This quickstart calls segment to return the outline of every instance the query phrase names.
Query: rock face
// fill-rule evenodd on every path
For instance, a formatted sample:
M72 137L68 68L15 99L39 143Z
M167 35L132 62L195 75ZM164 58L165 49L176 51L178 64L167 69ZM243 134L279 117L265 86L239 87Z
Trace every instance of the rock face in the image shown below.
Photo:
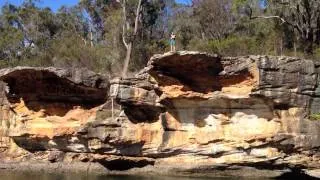
M3 146L8 146L8 137L12 138L17 144L23 148L31 151L46 150L46 145L44 141L48 143L51 139L65 137L69 136L77 132L75 130L90 121L95 119L97 107L105 102L108 98L109 80L105 77L83 69L73 70L75 71L53 68L41 68L18 67L10 69L4 69L0 70L0 80L8 85L3 87L2 91L0 131L1 138L4 139Z
M320 169L320 120L310 120L309 115L320 113L319 72L320 65L312 61L297 58L266 56L226 57L196 52L179 52L153 56L146 67L133 78L108 80L103 76L86 71L79 70L75 72L51 68L17 68L0 70L0 79L8 85L3 87L0 135L7 142L3 153L4 159L22 159L11 157L12 147L16 145L31 152L23 152L36 159L38 152L44 152L41 157L51 162L72 160L98 162L110 170L126 170L136 167L165 167L170 171L206 172L254 167L259 169L286 170ZM111 104L111 99L115 99L115 104Z

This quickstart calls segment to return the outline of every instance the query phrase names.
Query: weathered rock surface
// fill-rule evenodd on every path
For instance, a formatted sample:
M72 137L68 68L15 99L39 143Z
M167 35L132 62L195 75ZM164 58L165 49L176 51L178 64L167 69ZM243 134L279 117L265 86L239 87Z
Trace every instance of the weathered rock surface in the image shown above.
M249 168L277 170L284 172L288 169L315 172L320 168L320 121L309 119L309 115L320 113L319 72L320 65L310 60L288 57L260 56L234 57L224 57L196 52L179 52L153 56L146 67L133 78L109 80L105 77L85 70L71 71L52 68L18 68L0 70L0 79L8 85L3 88L1 99L0 143L4 138L0 159L20 161L36 158L53 162L75 161L100 163L109 170L128 170L135 167L148 167L147 171L154 171L149 167L167 167L168 171L211 173L220 170L228 171ZM112 99L116 100L114 104L110 103Z
M25 149L32 151L45 150L44 140L49 142L52 138L67 137L77 132L76 129L90 121L95 119L95 116L98 106L106 102L108 98L109 80L105 77L90 71L84 69L70 70L54 68L42 68L18 67L10 69L0 69L0 80L8 85L2 89L0 132L1 137L4 141L3 146L9 143L8 137L12 138L16 143Z

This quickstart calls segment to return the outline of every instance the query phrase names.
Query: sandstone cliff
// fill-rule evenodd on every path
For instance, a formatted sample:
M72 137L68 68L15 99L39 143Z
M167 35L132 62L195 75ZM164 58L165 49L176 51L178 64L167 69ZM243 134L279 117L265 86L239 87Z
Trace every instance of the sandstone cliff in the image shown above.
M148 167L149 171L157 172L156 167L163 167L165 172L204 172L208 173L223 170L236 170L247 168L294 171L320 169L320 120L310 120L309 116L320 112L320 100L319 81L320 65L310 60L288 57L258 56L236 57L224 57L196 52L178 52L152 56L147 66L133 78L109 80L104 76L80 69L74 72L67 70L52 68L26 68L21 67L0 70L0 79L4 82L1 101L0 138L2 161L27 161L34 158L42 161L83 162L95 162L101 164L109 170L128 170L134 168ZM113 113L111 102L112 97L115 101Z

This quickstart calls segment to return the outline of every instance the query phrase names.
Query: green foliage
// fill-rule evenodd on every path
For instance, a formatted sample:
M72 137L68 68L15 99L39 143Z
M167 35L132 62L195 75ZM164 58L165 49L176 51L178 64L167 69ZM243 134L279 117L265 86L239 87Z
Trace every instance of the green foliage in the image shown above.
M211 50L211 51L220 53L221 54L229 54L236 55L247 54L251 54L252 52L256 52L255 49L258 46L255 40L255 39L248 37L228 37L228 38L221 40L213 40L209 41L208 45Z
M284 17L295 23L305 23L303 22L295 22L289 14L296 13L284 6L276 7L277 1L268 1L268 7L262 8L257 0L208 0L194 1L192 6L175 3L175 0L164 0L152 1L142 0L142 6L140 14L137 34L133 36L136 7L138 0L127 0L126 11L126 22L125 24L122 6L117 0L81 0L78 5L71 7L62 7L55 13L48 8L38 8L32 0L24 3L20 6L6 4L2 7L0 15L0 67L27 66L51 66L75 68L80 67L86 67L92 70L113 75L119 75L122 70L124 60L126 53L126 48L123 42L123 38L128 42L133 42L129 71L134 72L145 66L149 58L156 53L162 53L169 50L168 40L172 31L177 34L177 50L190 50L205 51L213 53L219 53L225 56L233 56L253 54L288 55L320 59L320 33L312 28L317 26L318 21L314 22L317 18L311 19L312 25L300 24L304 28L308 28L300 32L311 32L316 34L301 34L293 27L274 18L266 19L251 19L247 16L251 13L262 16L277 15ZM318 12L314 8L301 4L302 10L302 15L307 12L306 7L311 12ZM305 48L306 44L313 54L306 54ZM289 1L295 6L302 1ZM307 2L313 4L319 3L313 0ZM128 28L126 32L122 32L124 27ZM303 35L314 38L305 39Z
M315 59L319 60L320 58L320 48L318 48L314 50L314 55Z
M249 0L233 0L233 8L235 9L240 7L243 6L248 3Z
M310 120L316 121L320 120L320 113L314 113L316 114L312 114L309 116Z
M17 50L20 50L21 48L21 41L23 40L23 36L22 32L15 28L11 27L3 27L5 28L0 28L0 60L4 58L16 58L17 56Z

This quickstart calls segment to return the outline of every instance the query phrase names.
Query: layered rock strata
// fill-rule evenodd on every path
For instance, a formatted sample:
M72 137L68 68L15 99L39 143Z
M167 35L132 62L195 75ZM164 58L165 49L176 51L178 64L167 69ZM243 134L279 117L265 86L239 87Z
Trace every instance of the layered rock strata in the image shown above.
M170 171L207 173L223 170L248 168L288 170L315 170L320 168L320 121L308 117L320 113L320 104L319 81L320 65L311 60L288 57L262 56L232 57L224 57L197 52L178 52L153 56L146 67L133 78L109 80L105 77L92 72L79 70L75 72L52 68L17 68L0 70L0 80L7 84L3 88L0 134L7 141L3 159L23 160L23 158L15 158L10 155L10 147L15 146L28 151L23 153L33 158L40 157L36 153L43 152L40 159L52 161L69 161L96 162L111 170L128 170L134 168L148 168L149 172L151 167L164 167Z

